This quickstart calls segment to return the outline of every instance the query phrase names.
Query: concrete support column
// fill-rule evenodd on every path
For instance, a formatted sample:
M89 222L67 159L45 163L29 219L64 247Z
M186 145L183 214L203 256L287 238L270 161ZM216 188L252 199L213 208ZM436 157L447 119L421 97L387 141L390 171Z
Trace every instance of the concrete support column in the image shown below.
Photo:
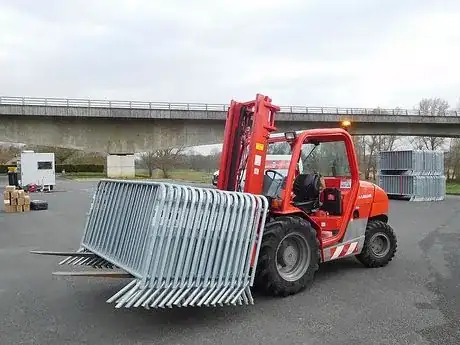
M135 178L135 159L134 154L128 153L130 154L107 154L107 177L114 178Z

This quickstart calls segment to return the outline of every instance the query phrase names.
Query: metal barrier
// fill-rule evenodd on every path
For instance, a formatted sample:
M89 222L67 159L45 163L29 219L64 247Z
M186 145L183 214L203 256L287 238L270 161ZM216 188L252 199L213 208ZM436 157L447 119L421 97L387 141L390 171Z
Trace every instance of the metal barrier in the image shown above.
M412 201L437 201L445 199L446 191L446 178L444 175L444 153L437 151L408 150L406 151L383 151L379 153L379 186L384 189L389 196L398 196L408 198Z
M444 156L443 152L435 151L411 150L404 151L380 151L379 170L383 172L388 171L399 171L403 174L432 175L444 175Z
M257 259L260 243L259 239L268 209L268 200L262 196L188 186L140 181L101 180L94 195L81 243L81 249L95 254L102 260L123 269L136 278L114 295L107 302L115 302L117 307L157 307L217 305L253 303L250 288L253 284L255 271L251 266ZM92 264L88 257L85 264Z
M385 190L388 195L405 197L412 201L439 201L445 199L446 189L446 176L440 176L401 175L379 175L379 185Z

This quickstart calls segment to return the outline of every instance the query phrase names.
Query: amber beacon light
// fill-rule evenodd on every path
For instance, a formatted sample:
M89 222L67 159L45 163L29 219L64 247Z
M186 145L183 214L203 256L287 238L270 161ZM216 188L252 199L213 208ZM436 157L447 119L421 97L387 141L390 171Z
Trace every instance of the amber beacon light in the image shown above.
M351 126L351 122L348 120L344 120L342 121L341 122L341 127L347 130L349 130L347 129Z

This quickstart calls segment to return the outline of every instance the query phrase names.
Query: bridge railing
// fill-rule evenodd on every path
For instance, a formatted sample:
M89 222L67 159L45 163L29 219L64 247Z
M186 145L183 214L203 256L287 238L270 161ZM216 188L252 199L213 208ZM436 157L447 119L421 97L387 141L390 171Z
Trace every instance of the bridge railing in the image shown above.
M74 107L128 109L176 110L193 111L226 111L228 108L228 104L188 103L160 102L132 101L105 100L74 98L48 98L0 96L0 105L38 106L57 107ZM412 110L397 108L392 109L372 108L351 108L329 107L289 106L281 106L280 112L287 113L322 114L353 115L402 115L441 116L459 116L459 112L454 110L449 110L442 113L433 114L422 112L418 110Z

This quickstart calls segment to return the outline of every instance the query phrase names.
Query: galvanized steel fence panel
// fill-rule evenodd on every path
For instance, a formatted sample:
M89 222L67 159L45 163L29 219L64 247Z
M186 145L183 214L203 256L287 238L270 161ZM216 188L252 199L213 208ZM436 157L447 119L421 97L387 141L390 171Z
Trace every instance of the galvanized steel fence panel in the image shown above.
M437 151L408 150L406 151L382 151L379 155L379 186L383 188L388 195L406 197L413 201L437 201L445 199L446 191L446 178L444 175L444 153Z
M379 157L379 170L384 171L391 171L398 170L402 174L437 175L444 175L444 156L443 152L435 151L411 150L406 151L381 151Z
M413 201L435 201L444 200L446 192L446 176L440 176L401 175L379 175L379 185L385 190L387 194L397 196L406 197Z
M125 181L101 180L94 195L81 244L82 248L96 254L104 260L131 273L136 278L107 301L116 303L116 307L158 307L216 305L253 303L249 287L253 285L255 271L252 267L253 260L257 260L263 226L268 209L268 202L264 196L171 184L140 181Z

